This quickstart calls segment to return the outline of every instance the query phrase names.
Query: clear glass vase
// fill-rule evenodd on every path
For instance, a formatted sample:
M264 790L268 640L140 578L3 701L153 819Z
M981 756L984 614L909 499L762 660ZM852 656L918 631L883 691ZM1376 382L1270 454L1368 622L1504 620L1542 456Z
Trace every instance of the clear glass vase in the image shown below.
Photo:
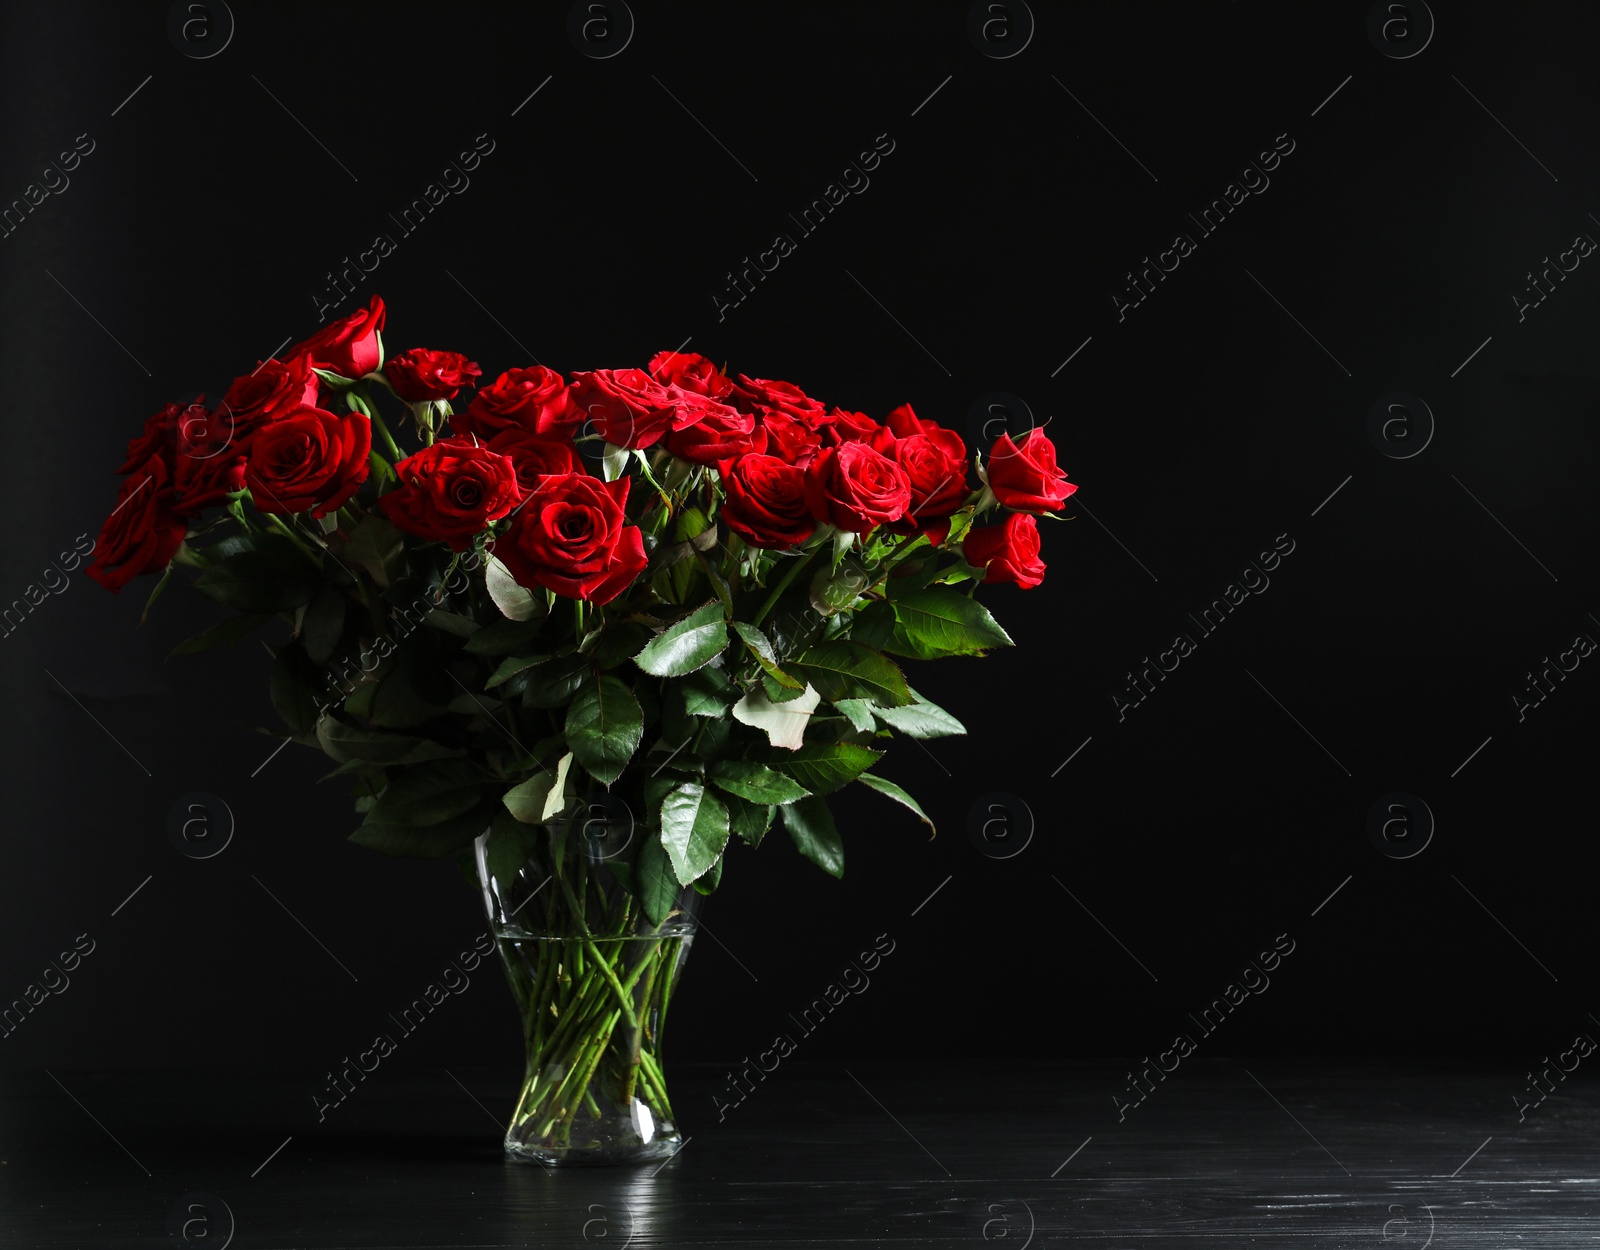
M661 924L651 922L629 887L638 840L651 835L597 807L567 821L481 835L476 841L476 863L491 926L523 1025L527 1064L522 1089L503 1142L508 1158L551 1165L612 1164L662 1159L675 1153L682 1141L667 1091L662 1058L662 1029L694 935L701 895L692 888L682 888Z

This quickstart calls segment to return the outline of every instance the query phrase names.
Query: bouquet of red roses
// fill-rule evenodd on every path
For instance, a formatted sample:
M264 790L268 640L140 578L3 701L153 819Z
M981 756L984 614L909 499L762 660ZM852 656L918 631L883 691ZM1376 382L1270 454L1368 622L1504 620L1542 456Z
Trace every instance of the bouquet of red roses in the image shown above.
M137 575L161 573L152 602L179 565L196 570L195 587L236 614L178 646L193 653L283 619L292 631L274 650L269 692L292 740L324 751L357 790L355 842L387 853L436 856L463 851L479 875L509 886L528 858L535 833L604 802L626 808L630 838L605 858L632 915L659 926L673 915L681 888L714 889L730 839L758 846L776 818L803 855L837 877L843 846L824 797L854 781L928 818L909 793L871 771L893 731L924 738L965 732L958 720L911 689L897 660L980 654L1011 640L971 592L979 582L1036 586L1043 576L1036 516L1059 508L1073 491L1042 428L971 459L960 435L898 407L883 420L823 404L790 383L726 374L701 355L659 352L647 367L559 374L541 365L508 370L455 409L481 369L460 353L415 349L384 358L384 303L379 299L234 381L219 402L165 406L129 444L119 498L101 533L90 575L115 592ZM551 1013L528 966L530 1048ZM548 893L546 906L593 916L582 886ZM567 881L558 846L549 871ZM597 990L622 994L620 976Z

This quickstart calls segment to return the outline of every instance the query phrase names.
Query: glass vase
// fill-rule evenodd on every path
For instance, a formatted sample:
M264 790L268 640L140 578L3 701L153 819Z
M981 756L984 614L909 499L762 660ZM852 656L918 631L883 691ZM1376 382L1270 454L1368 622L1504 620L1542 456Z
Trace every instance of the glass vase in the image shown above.
M487 833L476 840L476 865L491 926L521 1019L526 1050L526 1076L503 1143L508 1158L551 1165L613 1164L663 1159L675 1153L682 1140L668 1095L662 1059L662 1029L694 935L701 895L683 887L660 924L651 921L629 887L640 838L651 836L598 805L567 821Z

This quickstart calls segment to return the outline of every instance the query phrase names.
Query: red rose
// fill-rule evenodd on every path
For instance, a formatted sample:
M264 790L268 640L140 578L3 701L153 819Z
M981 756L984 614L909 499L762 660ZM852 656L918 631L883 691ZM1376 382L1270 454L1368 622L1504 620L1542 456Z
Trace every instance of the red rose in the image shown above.
M823 403L805 394L799 387L787 382L765 379L756 379L740 374L732 390L732 400L741 410L754 412L764 408L784 413L799 419L815 430L828 423L826 407Z
M501 431L488 441L488 449L511 459L519 486L525 494L535 490L541 477L584 471L572 444L553 438L542 437L520 427L513 427Z
M668 432L664 444L673 455L700 465L707 465L765 450L767 436L757 427L754 415L741 413L734 407L696 393L683 391L675 385L667 388L681 409L688 409L698 413L691 425Z
M462 386L471 384L481 373L480 367L460 353L414 348L389 359L384 366L384 375L397 396L408 403L454 399Z
M1067 498L1076 491L1077 486L1066 482L1066 473L1057 467L1055 447L1040 426L1029 431L1020 445L1013 442L1009 434L1002 434L991 450L987 467L987 478L990 489L1003 506L1022 512L1039 512L1059 509Z
M172 472L173 507L178 516L191 517L209 507L222 504L228 495L244 488L245 462L243 439L236 439L233 424L220 406L213 412L197 401L181 412L173 426L173 451L167 456Z
M219 411L220 418L227 423L235 441L240 441L259 424L277 415L303 407L316 407L319 380L306 357L302 356L283 361L273 359L260 363L254 373L236 378L224 396Z
M159 455L152 455L124 480L118 494L118 504L105 522L94 547L95 559L86 571L90 577L115 594L137 575L158 571L168 565L185 536L187 525L172 509L170 465Z
M852 441L869 442L882 428L877 421L866 414L835 408L828 418L828 423L821 431L824 442L830 446Z
M444 542L457 552L467 549L475 536L516 507L522 496L511 458L460 438L449 438L425 448L394 466L401 485L378 498L378 503L387 518L400 529L425 540Z
M870 441L873 447L895 461L905 471L911 486L911 502L906 515L894 528L907 533L928 529L932 523L945 520L965 503L969 494L966 483L966 447L960 435L933 422L918 419L909 405L902 405L891 412L886 423Z
M141 469L152 456L162 456L170 464L174 457L178 435L178 425L186 410L183 405L168 403L161 410L147 418L141 432L129 440L123 464L115 471L122 476Z
M372 429L366 416L355 412L344 417L306 404L261 425L249 439L245 480L256 508L265 513L294 514L310 511L319 520L347 502L367 478Z
M697 419L697 410L691 406L677 402L668 389L640 370L631 368L573 373L572 401L608 444L631 449L647 447L657 442L671 429L680 429Z
M764 435L766 453L779 457L787 463L800 467L808 466L822 446L819 436L799 419L774 410L764 409L756 417L758 430Z
M648 365L648 371L662 385L675 385L683 390L720 400L728 396L733 386L733 382L717 369L713 362L701 355L693 353L680 353L663 351L653 356Z
M495 543L494 552L521 585L544 587L566 597L603 604L619 596L648 565L640 529L625 523L624 509L630 480L624 477L607 483L583 473L543 478L534 496L518 511L508 531Z
M899 466L866 444L853 441L821 450L807 468L807 501L816 519L830 522L842 531L862 532L899 519L910 505L910 480Z
M726 467L722 476L727 498L718 515L729 528L743 536L750 545L765 548L785 548L801 544L815 532L816 523L806 498L806 471L772 455L754 454L735 461Z
M348 378L358 379L379 368L381 353L379 335L385 324L386 311L381 297L373 295L368 309L358 311L330 324L290 350L290 358L304 356L312 367L321 368Z
M466 410L450 418L451 427L456 433L474 434L486 441L507 428L521 428L537 434L570 437L582 420L582 412L573 406L567 384L559 373L542 366L509 370L474 395Z
M987 567L984 583L1014 582L1023 589L1035 587L1042 581L1047 566L1038 558L1040 543L1035 516L1025 513L1012 511L1001 524L971 529L963 540L964 559L974 567Z

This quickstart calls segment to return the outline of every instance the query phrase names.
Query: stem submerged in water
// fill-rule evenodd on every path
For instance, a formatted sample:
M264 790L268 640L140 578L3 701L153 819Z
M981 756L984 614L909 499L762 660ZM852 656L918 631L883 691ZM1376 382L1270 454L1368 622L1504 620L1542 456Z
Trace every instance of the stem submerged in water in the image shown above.
M528 1070L507 1137L508 1147L550 1160L626 1158L677 1134L660 1062L662 1023L690 937L683 935L685 916L674 911L666 932L646 921L602 861L591 860L581 839L551 830L548 863L539 866L539 879L554 878L545 892L544 913L529 930L502 931L498 941L522 1020Z

